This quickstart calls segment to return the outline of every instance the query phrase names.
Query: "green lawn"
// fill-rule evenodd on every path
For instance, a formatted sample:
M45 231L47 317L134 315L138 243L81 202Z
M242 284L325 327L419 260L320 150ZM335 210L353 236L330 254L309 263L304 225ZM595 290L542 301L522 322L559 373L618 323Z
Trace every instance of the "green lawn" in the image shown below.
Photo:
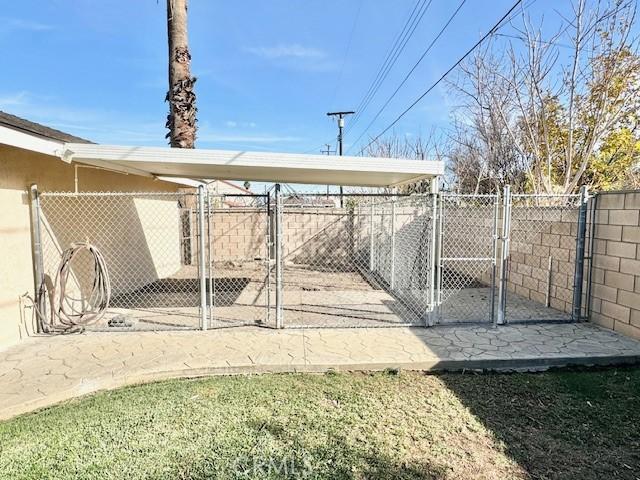
M300 478L355 479L427 478L460 479L481 478L636 479L640 477L640 369L620 369L496 375L399 373L303 375L271 375L175 381L133 387L99 394L0 423L0 479L111 479Z

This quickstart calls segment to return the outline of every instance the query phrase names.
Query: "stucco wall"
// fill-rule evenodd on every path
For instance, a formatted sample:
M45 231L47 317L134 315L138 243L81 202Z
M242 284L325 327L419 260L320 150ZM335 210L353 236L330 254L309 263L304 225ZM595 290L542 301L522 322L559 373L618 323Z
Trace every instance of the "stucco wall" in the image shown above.
M40 190L61 191L74 191L74 168L55 158L11 147L0 145L0 250L0 348L16 342L26 334L19 299L26 291L33 295L33 271L31 247L30 211L28 189L30 184L37 183ZM177 185L138 176L126 175L100 170L81 168L79 172L79 189L84 191L177 191Z

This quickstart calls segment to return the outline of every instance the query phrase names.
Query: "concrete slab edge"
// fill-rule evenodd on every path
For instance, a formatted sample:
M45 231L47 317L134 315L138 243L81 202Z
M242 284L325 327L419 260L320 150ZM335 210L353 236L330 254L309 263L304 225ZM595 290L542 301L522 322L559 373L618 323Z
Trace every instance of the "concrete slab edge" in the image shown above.
M617 355L609 356L539 358L463 360L438 360L422 362L345 363L341 364L313 365L296 364L280 365L243 365L222 367L190 368L161 371L153 371L132 375L125 375L100 379L83 379L73 388L51 394L36 400L24 402L17 406L0 409L0 421L8 420L19 415L47 408L66 401L109 390L173 379L231 375L246 375L280 373L325 373L330 371L343 372L353 372L382 371L390 369L431 372L456 372L467 371L490 372L508 372L543 371L552 368L586 367L599 366L627 366L640 364L640 355Z

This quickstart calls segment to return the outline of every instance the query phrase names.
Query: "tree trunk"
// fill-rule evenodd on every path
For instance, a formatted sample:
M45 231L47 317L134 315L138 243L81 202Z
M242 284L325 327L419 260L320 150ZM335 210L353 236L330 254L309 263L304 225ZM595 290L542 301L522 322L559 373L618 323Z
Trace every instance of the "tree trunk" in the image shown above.
M196 79L191 76L190 67L191 56L189 51L187 29L187 0L167 0L167 17L169 58L168 69L169 89L165 100L169 102L169 113L167 117L166 127L169 131L166 136L171 147L182 148L194 148L196 135L196 112L194 86Z

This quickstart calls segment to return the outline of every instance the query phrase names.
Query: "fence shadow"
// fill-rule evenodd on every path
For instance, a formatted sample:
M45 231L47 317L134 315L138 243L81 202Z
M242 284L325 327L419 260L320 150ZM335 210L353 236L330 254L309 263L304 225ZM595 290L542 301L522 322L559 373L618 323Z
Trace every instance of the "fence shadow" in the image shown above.
M116 308L169 308L178 306L191 307L199 306L200 284L197 278L182 279L166 278L150 283L132 292L125 293L112 298L110 306ZM245 277L226 277L214 279L213 294L213 305L222 307L234 305L252 279ZM206 282L206 296L207 304L210 303L210 291L209 282Z

